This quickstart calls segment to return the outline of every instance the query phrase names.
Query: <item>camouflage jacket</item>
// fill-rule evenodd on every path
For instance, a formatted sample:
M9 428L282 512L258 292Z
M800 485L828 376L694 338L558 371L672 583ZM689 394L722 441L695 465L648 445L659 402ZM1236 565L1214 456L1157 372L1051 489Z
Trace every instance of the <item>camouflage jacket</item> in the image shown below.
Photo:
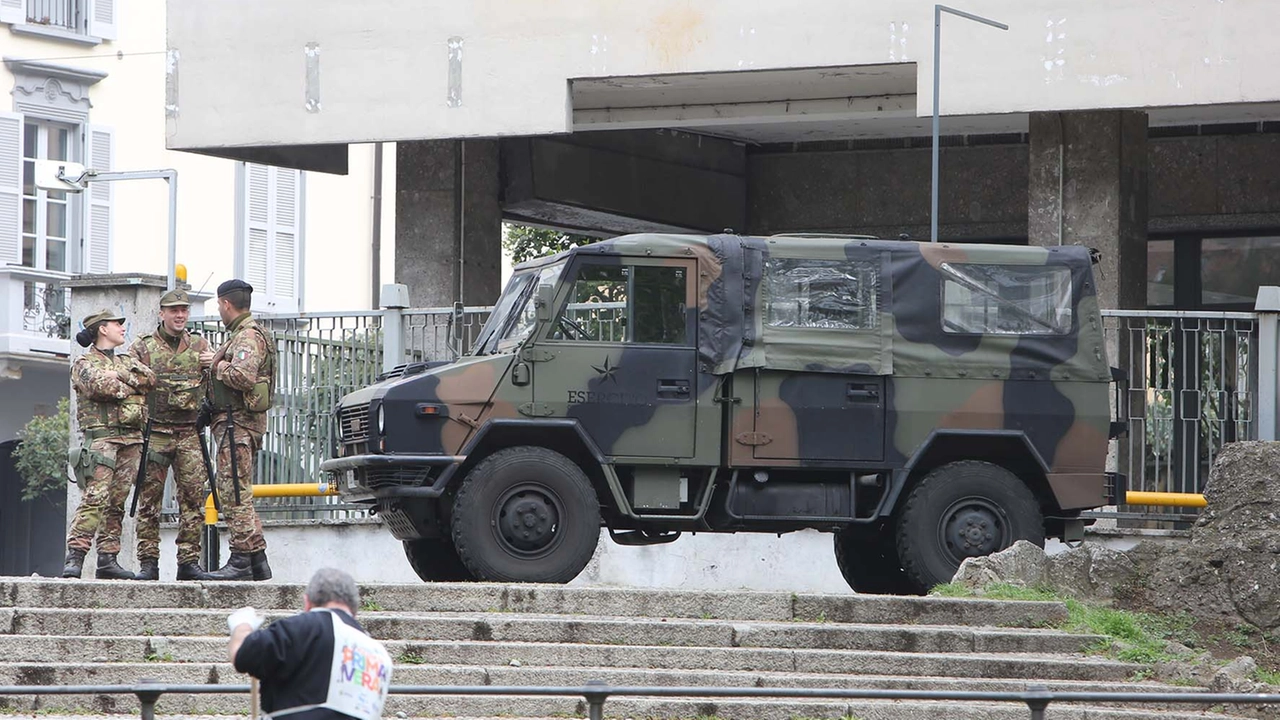
M231 335L215 356L209 394L216 413L229 409L235 411L238 424L264 432L266 424L266 411L270 406L275 385L276 353L274 343L268 331L257 324L251 314L246 313L227 325Z
M155 372L158 381L148 400L154 422L169 425L194 425L200 402L205 394L203 384L204 375L199 362L199 354L210 347L204 338L184 331L175 341L160 326L154 333L135 341L128 353Z
M155 384L156 376L150 369L131 356L91 347L87 353L76 360L72 367L72 382L77 395L77 418L80 428L86 431L107 428L117 431L142 428L146 421L145 394Z

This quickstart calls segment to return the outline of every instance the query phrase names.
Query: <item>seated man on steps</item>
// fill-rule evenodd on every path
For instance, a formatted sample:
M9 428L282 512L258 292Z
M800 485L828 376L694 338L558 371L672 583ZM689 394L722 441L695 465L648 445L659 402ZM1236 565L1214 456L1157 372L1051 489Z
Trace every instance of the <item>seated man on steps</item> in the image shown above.
M314 574L304 591L304 613L273 622L260 630L263 620L252 607L241 608L227 618L230 631L229 658L235 669L259 679L262 684L261 706L272 718L288 717L292 720L334 720L353 717L368 720L380 718L391 681L392 661L382 644L370 637L354 618L360 595L352 576L340 570L325 567Z

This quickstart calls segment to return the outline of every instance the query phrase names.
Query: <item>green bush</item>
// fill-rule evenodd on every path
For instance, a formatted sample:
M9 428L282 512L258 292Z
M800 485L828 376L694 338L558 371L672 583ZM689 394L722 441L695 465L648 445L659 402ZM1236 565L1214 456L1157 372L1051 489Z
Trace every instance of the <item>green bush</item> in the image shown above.
M53 415L33 417L19 432L21 441L13 453L16 469L24 481L22 496L23 501L30 501L49 495L64 492L69 481L68 476L67 453L69 442L69 404L67 398L59 399L56 411Z

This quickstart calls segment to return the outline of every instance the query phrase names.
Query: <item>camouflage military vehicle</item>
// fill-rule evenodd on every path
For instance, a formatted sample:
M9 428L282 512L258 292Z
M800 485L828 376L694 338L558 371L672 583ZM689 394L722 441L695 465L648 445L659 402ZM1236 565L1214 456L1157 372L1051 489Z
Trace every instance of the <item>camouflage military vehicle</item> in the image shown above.
M518 266L470 351L455 362L411 365L343 399L335 457L322 466L337 476L349 501L372 503L423 580L568 582L585 567L605 526L615 542L632 545L669 542L685 532L787 532L808 528L833 532L836 561L852 588L866 592L918 592L949 579L963 558L993 553L1022 538L1042 545L1047 536L1080 538L1082 510L1107 504L1116 482L1103 470L1110 435L1109 370L1087 248L938 244L811 236L754 237L647 235L623 236Z

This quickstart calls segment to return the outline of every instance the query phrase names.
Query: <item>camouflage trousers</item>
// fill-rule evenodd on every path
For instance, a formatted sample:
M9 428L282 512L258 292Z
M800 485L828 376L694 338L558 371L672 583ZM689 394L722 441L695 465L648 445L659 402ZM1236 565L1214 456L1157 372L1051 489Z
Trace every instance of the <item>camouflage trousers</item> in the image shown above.
M92 451L115 463L114 469L106 465L96 464L86 486L69 528L67 544L68 550L89 551L96 535L98 553L118 553L126 500L136 477L141 453L141 437L118 438L96 438L89 446Z
M252 488L256 457L261 444L262 434L245 428L238 423L234 427L235 460L240 489L240 502L236 504L231 455L231 443L227 420L221 420L212 426L213 437L217 443L217 483L223 518L230 533L229 546L232 552L249 553L265 550L266 546L261 521L253 505Z
M159 559L159 527L164 488L168 469L172 466L178 503L179 523L176 541L178 563L198 563L200 556L207 476L197 433L193 425L154 427L150 439L146 477L139 500L137 521L138 559Z

